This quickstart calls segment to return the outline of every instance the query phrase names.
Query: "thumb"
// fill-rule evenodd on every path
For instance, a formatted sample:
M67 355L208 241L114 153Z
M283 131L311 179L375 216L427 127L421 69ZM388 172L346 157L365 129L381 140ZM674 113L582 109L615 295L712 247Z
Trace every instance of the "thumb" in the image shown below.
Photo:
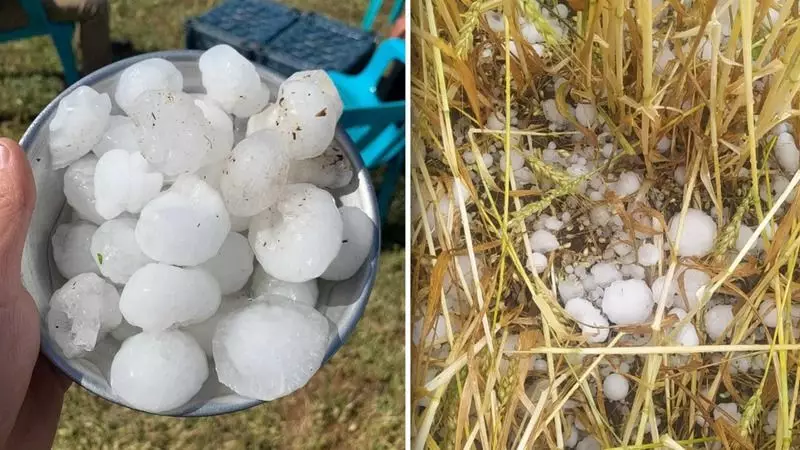
M3 287L10 288L16 288L20 286L21 260L28 227L34 206L36 193L31 169L23 150L14 142L5 138L0 138L0 283L4 284L11 282L17 286L0 286L1 291Z

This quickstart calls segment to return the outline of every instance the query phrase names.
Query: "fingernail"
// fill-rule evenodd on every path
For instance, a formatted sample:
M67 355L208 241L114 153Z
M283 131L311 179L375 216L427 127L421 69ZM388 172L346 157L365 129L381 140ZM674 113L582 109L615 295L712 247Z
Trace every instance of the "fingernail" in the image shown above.
M5 169L9 166L12 157L11 150L9 149L0 142L0 171Z

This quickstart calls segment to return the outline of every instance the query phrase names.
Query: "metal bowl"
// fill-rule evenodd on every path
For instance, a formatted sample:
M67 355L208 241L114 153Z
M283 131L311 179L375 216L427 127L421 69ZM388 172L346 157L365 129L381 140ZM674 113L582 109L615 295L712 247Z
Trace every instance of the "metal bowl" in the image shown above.
M67 359L48 335L45 318L48 304L53 292L65 282L53 263L50 238L57 225L69 221L69 212L63 192L63 170L55 171L51 169L48 141L48 125L61 99L80 86L89 86L100 92L112 93L121 72L130 65L148 58L157 57L171 61L182 73L184 80L184 90L188 92L203 92L198 62L201 51L177 50L140 55L114 63L87 76L63 92L49 104L32 123L19 143L25 150L33 170L37 192L37 201L25 246L22 270L23 283L35 300L42 319L41 350L63 372L87 390L109 401L135 409L112 392L108 379L112 359L121 344L109 335L99 341L95 350L82 359ZM325 361L335 354L351 333L362 315L375 279L379 254L379 229L376 225L372 237L372 247L366 262L352 278L338 282L319 281L320 297L316 308L330 320L333 330ZM354 145L340 128L334 138L352 163L354 175L348 186L331 191L339 205L359 208L377 225L380 221L374 191L370 178ZM209 378L198 394L186 404L162 415L189 417L215 415L238 411L257 405L261 401L237 395L217 380L215 371L211 370ZM263 81L271 90L273 99L283 78L263 67L256 66ZM242 134L246 121L236 120L237 131ZM111 114L121 114L119 108L115 106Z

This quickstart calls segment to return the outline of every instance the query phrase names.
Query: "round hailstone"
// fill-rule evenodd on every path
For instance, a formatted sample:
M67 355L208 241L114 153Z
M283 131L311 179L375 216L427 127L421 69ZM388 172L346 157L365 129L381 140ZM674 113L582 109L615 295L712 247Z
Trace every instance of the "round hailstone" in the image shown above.
M185 175L178 178L171 188L154 199L143 208L136 229L136 238L143 252L154 260L175 265L191 266L203 263L218 253L230 230L230 220L221 197L215 190L194 175Z
M718 305L713 307L706 312L704 317L705 329L710 338L715 341L719 338L723 336L728 326L734 319L733 307L730 305Z
M118 218L104 223L96 231L91 241L90 253L103 276L117 284L125 284L136 271L147 264L153 261L143 254L136 241L135 234L136 220L131 218Z
M133 326L123 319L119 326L112 330L111 333L112 337L118 341L122 342L131 337L142 332L141 328Z
M609 332L609 322L592 303L582 298L575 298L568 301L565 306L565 311L577 322L581 329L583 336L587 338L589 343L596 343L603 342L607 339Z
M605 289L602 302L603 313L608 317L611 322L620 325L630 325L644 323L650 315L653 304L652 292L643 280L633 279L623 280L613 282L609 287Z
M661 153L665 153L670 150L672 141L669 137L665 136L658 141L656 145L656 149Z
M569 279L565 279L558 282L558 286L557 288L559 296L563 302L567 303L570 299L582 297L585 293L584 287L582 283L575 279L571 280Z
M568 121L558 110L556 102L554 99L549 99L542 102L542 107L546 120L551 123L557 127L563 127L567 125Z
M675 300L676 304L689 310L693 309L698 305L700 298L698 295L700 289L705 286L710 282L710 276L699 270L690 268L677 272L677 276L673 281L674 287L671 288L679 293L679 297ZM683 285L686 301L682 298L677 279L683 277Z
M247 238L238 233L230 233L220 248L219 253L204 263L200 266L211 274L218 281L222 295L228 295L240 290L244 287L253 271L253 260L254 256Z
M110 382L113 392L134 408L152 412L164 412L178 407L189 401L200 389L209 375L208 362L203 351L195 340L184 332L174 330L159 332L143 332L125 340L114 357L110 371Z
M575 448L577 450L600 450L603 448L598 440L591 436L587 436L579 442Z
M321 188L332 189L338 189L347 186L353 178L353 168L349 160L335 140L323 154L317 157L303 160L292 160L289 167L288 177L289 183L311 183Z
M344 107L335 84L326 71L322 70L308 70L296 72L290 76L282 83L278 98L283 97L285 101L293 102L297 101L302 103L307 101L308 93L300 90L294 91L293 87L305 87L312 86L318 90L325 100L326 106L330 109L326 112L333 114L337 122L342 115ZM283 108L286 105L278 105Z
M219 322L233 312L243 308L252 303L248 296L240 294L223 297L223 298L217 311L213 316L202 322L185 327L184 331L188 333L194 338L209 357L213 357L212 343L213 337Z
M105 220L97 211L95 205L95 199L94 178L96 166L98 159L93 155L87 155L70 165L64 173L64 193L68 204L83 218L96 224L102 224Z
M49 141L53 169L63 168L87 154L98 142L103 135L109 121L111 106L111 102L107 93L100 94L88 86L80 86L60 101L55 114L49 123Z
M531 271L540 274L545 271L548 265L548 261L547 257L543 254L538 252L533 252L529 254L527 263L526 267Z
M100 336L118 326L122 319L119 308L120 297L115 287L93 273L83 273L71 279L55 292L51 298L47 315L48 332L51 337L61 349L65 356L69 358L80 356L93 350Z
M621 173L617 182L612 185L612 190L620 197L625 197L633 194L637 192L641 186L641 182L638 175L633 172L625 172Z
M778 321L778 313L775 302L771 297L767 297L762 302L758 310L763 322L767 327L772 328L777 327ZM792 305L789 313L792 321L796 321L800 316L800 306L796 305Z
M141 135L133 120L125 116L111 115L109 122L108 127L101 139L94 147L92 151L98 158L103 156L107 152L113 149L122 149L131 153L141 151L139 142Z
M588 128L592 128L596 125L597 117L597 111L595 105L588 103L579 103L575 108L575 112L576 120L583 126Z
M535 230L529 237L531 245L533 251L546 254L559 248L560 245L556 237L550 232L546 230Z
M741 414L736 403L731 402L729 403L722 403L716 406L716 407L713 411L713 417L715 421L722 420L727 421L732 424L738 424L741 419Z
M249 117L247 123L246 132L246 136L249 136L259 131L267 129L275 130L280 123L281 117L281 110L276 103L273 103L268 106L262 111Z
M740 251L744 249L748 241L752 236L754 234L754 230L747 225L741 224L740 226L735 245L736 250ZM757 239L754 244L748 251L748 254L755 254L763 249L763 243L761 239Z
M692 323L687 323L681 327L676 336L676 342L682 346L696 346L700 344L700 340L695 327ZM686 311L680 308L672 308L668 314L677 316L679 320L683 320L687 315Z
M777 161L783 170L792 175L800 169L800 152L791 133L785 132L779 135L775 147L775 153Z
M329 321L312 307L286 300L271 299L265 302L257 301L253 304L231 314L220 322L213 338L213 355L219 380L240 395L267 401L287 395L305 385L321 365L327 348L330 329Z
M113 219L125 211L136 214L140 212L146 203L158 195L161 190L164 181L162 173L154 172L139 152L132 153L119 149L115 149L107 152L100 158L96 166L94 175L95 197L95 208L104 219Z
M253 64L231 47L224 44L220 44L213 47L203 53L199 60L199 69L202 75L202 83L206 90L208 96L218 103L225 111L239 117L248 117L264 109L268 102L270 97L269 89L263 84Z
M336 207L333 197L327 192L308 184L295 184L287 186L284 197L273 207L254 218L250 225L249 239L258 260L266 272L282 280L294 282L303 282L320 276L335 258L342 246L343 226L342 216Z
M337 255L321 276L322 279L339 281L349 279L359 270L366 260L373 245L374 237L377 232L375 224L362 210L354 207L339 207L343 225L342 244Z
M122 110L129 114L137 98L142 94L149 91L181 92L183 88L183 77L180 71L169 61L159 58L150 58L132 65L124 70L120 76L114 95L115 100Z
M620 401L625 399L629 391L629 382L627 378L617 373L612 373L605 378L603 382L603 391L607 399L614 401Z
M679 241L678 238L678 228L681 214L677 213L669 222L668 233L670 240L678 246L678 256L683 257L702 257L707 255L713 247L717 233L715 220L709 215L700 209L689 208L684 219L683 228Z
M221 299L219 284L208 272L199 268L182 268L156 263L152 263L144 266L133 274L125 286L121 295L119 307L126 321L147 331L155 331L167 329L175 325L182 326L201 322L212 316L219 307Z
M274 131L264 130L249 137L238 143L227 159L227 166L220 179L220 190L229 212L233 215L245 217L253 216L272 206L281 196L288 179L289 165L287 145L281 134Z
M623 276L622 274L615 265L608 263L602 262L594 265L590 270L592 277L598 286L605 287L616 281L622 280Z
M143 156L157 169L168 177L194 172L207 162L214 149L218 145L216 132L205 116L203 110L194 103L193 97L181 92L159 91L148 91L138 97L130 108L129 115L137 125L142 135L141 147Z
M300 283L294 283L280 280L268 274L258 265L254 272L250 289L251 297L256 298L268 295L275 295L284 297L296 302L302 303L312 307L316 305L319 295L319 291L316 278Z
M75 223L59 225L51 239L53 251L53 256L57 269L65 278L69 279L84 273L100 273L90 250L93 235L97 229L95 225L85 222L75 222Z
M646 267L652 266L657 264L661 259L661 253L656 245L649 243L645 243L640 246L637 252L638 260L639 264Z
M211 130L214 135L211 139L213 144L211 151L207 157L206 164L211 164L223 161L230 153L233 147L234 141L233 123L229 115L215 102L211 99L204 96L203 98L194 100L195 105L199 107L203 112L204 116L211 126Z

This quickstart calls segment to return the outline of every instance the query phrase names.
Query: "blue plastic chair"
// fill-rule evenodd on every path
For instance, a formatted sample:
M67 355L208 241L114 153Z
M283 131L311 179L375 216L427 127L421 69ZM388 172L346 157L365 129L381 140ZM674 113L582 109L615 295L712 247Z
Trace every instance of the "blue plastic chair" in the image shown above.
M80 78L72 45L72 41L75 29L75 24L67 22L52 22L48 19L41 0L18 0L27 15L28 23L24 28L8 31L0 32L0 42L6 42L44 35L49 35L54 44L62 64L65 81L68 86L74 83Z
M383 0L371 0L362 20L362 29L366 31L372 31L373 26L376 19L379 14L383 4ZM389 14L389 23L394 23L403 11L404 1L402 0L395 0Z

